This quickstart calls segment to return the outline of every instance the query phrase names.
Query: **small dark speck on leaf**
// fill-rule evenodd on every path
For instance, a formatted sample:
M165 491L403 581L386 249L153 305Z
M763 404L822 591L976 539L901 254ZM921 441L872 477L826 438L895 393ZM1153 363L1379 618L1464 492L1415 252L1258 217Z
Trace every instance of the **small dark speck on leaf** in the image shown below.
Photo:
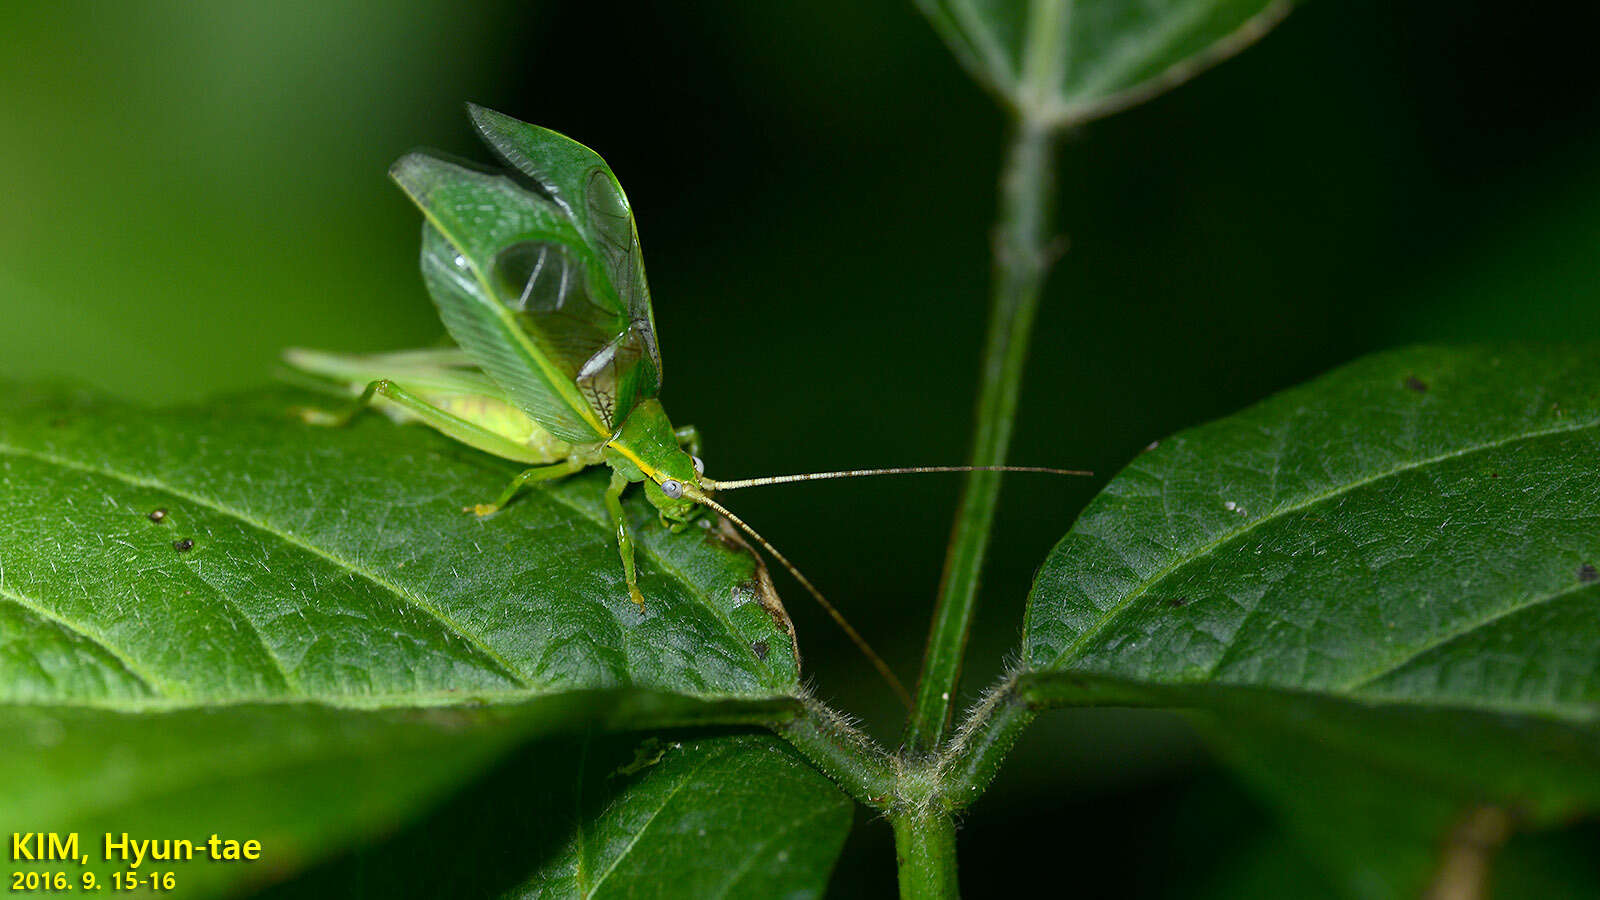
M753 651L759 660L764 662L767 660L770 650L768 643L764 640L756 640L751 646Z
M1180 608L1186 606L1190 601L1188 597L1175 597L1167 599L1167 605L1174 608Z
M1600 580L1600 572L1592 563L1583 563L1578 570L1578 579L1580 583L1590 583Z
M1493 479L1498 479L1500 476L1498 472L1491 472L1489 476Z
M178 552L186 552L192 549L194 545L194 540L185 538L172 542L173 549Z
M59 429L67 427L70 423L70 420L64 417L59 417L52 419L51 424L50 422L51 427Z
M157 524L163 524L167 518L169 512L164 508L158 508L147 514L150 521Z
M1425 393L1429 389L1428 385L1415 375L1410 375L1405 379L1404 386L1408 389L1420 393Z

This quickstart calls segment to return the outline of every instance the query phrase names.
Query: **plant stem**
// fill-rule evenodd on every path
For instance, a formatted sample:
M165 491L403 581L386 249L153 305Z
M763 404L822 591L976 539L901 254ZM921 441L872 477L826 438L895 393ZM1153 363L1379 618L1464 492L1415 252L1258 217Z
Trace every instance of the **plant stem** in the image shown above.
M942 900L959 896L956 856L954 820L948 812L938 809L924 811L891 817L894 832L899 876L900 895L903 900Z
M801 753L818 769L838 784L857 801L872 808L885 809L894 797L897 774L886 752L868 737L852 727L838 714L814 699L804 698L802 715L773 725L773 729Z
M1018 676L1012 675L987 694L982 702L972 710L953 743L941 760L939 779L951 807L958 810L968 805L979 796L993 779L1007 753L1036 715L1035 706L1020 688Z
M1050 207L1054 191L1054 141L1050 129L1022 118L1015 126L1000 183L999 218L994 237L993 290L987 336L981 366L974 443L970 461L973 466L995 466L1005 464L1035 311L1051 261ZM914 751L929 752L940 744L947 728L975 607L979 576L990 537L1000 486L1000 472L969 472L953 527L906 742Z

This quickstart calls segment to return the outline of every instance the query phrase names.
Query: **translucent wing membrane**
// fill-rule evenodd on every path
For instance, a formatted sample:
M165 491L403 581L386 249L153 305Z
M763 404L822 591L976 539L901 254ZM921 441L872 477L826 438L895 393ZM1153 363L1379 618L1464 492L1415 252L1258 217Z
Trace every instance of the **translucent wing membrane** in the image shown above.
M399 161L390 173L425 213L422 271L445 325L460 346L513 401L544 428L564 440L582 445L608 439L640 396L653 395L660 385L646 298L642 320L611 276L616 244L578 221L589 217L589 206L578 216L554 189L543 195L501 175L486 173L415 152ZM642 271L619 285L631 296L638 294Z
M661 364L651 304L634 217L622 187L602 158L589 148L556 132L534 126L479 106L468 105L474 123L499 157L530 179L570 215L581 234L601 258L608 278L628 315L646 366L639 376L639 396L653 396L660 390Z
M638 330L633 327L630 317L613 303L597 298L590 290L592 275L585 270L584 261L562 244L540 241L524 241L512 245L499 252L492 267L492 283L518 317L519 324L544 347L559 367L575 383L592 410L611 428L617 425L636 401L643 350Z
M632 329L637 335L640 348L650 367L640 375L644 396L654 396L659 390L661 379L661 360L655 334L652 305L644 270L635 221L619 185L608 169L599 169L591 172L586 198L592 240L605 262L612 281L628 312Z

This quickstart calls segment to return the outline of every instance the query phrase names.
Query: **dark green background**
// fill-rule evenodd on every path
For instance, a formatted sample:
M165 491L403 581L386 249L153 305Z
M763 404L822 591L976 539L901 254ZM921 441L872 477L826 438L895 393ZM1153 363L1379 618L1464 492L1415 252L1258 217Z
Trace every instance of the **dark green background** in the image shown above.
M314 3L22 3L0 7L0 376L79 381L145 401L186 401L266 382L284 344L374 351L427 343L440 331L416 272L417 216L383 173L397 155L421 143L483 160L460 106L467 98L570 134L605 154L633 199L651 274L673 418L702 427L712 475L733 476L863 465L958 462L964 455L987 282L987 242L1003 120L906 2L388 3L324 0ZM1600 92L1590 45L1600 12L1582 3L1310 3L1258 47L1167 97L1075 134L1061 153L1060 220L1071 246L1044 298L1015 445L1016 462L1096 468L1093 482L1018 477L1008 484L972 652L968 689L988 683L1016 643L1030 574L1096 486L1153 438L1227 412L1374 348L1420 340L1590 337L1600 322ZM1048 716L1019 746L1010 769L964 822L964 880L974 896L1036 866L1124 872L1116 893L1169 893L1230 862L1186 847L1193 836L1247 835L1267 814L1218 778L1180 720L1148 714L1092 712ZM934 478L772 488L728 500L810 573L908 678L914 674L958 482ZM796 587L782 582L817 690L893 739L893 701ZM892 891L887 827L872 823L848 847L835 885L841 893Z

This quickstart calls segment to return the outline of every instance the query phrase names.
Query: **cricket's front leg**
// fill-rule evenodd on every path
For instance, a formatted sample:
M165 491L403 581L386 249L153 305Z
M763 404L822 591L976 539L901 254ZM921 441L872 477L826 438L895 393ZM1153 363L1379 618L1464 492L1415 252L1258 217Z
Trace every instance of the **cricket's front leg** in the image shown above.
M566 477L574 474L584 468L584 463L569 459L552 465L527 468L514 477L494 502L463 507L463 512L470 512L480 517L488 516L496 512L511 500L520 489L529 483Z
M631 599L643 610L644 606L644 599L638 588L634 556L634 542L620 500L621 495L630 482L620 473L613 470L611 481L605 495L605 504L615 524L619 549L621 556L625 578Z

